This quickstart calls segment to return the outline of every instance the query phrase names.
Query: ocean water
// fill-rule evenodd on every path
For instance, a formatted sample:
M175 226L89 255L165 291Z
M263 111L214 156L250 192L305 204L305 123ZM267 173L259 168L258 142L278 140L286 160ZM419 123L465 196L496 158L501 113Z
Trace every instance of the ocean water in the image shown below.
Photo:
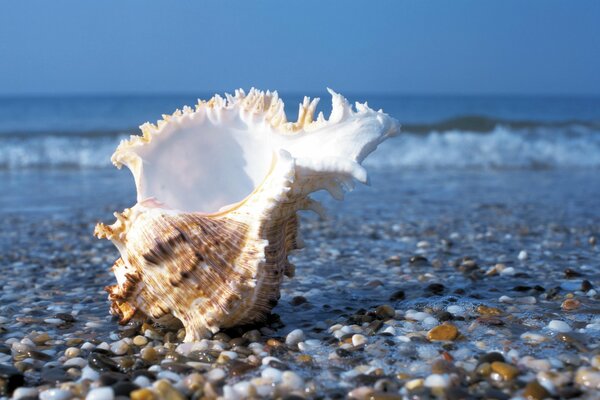
M473 169L554 168L600 168L600 97L422 96L383 96L358 94L346 96L351 102L368 100L370 107L381 108L404 124L402 135L385 143L367 162L370 167L385 169L396 168L466 168ZM197 98L191 95L170 95L166 96L137 96L0 98L0 170L13 171L28 169L98 169L110 167L109 158L118 142L131 134L139 134L138 126L147 121L155 122L164 113L170 113L184 105L194 105ZM282 95L287 105L288 120L295 120L296 105L302 98L296 95ZM323 99L319 107L327 116L330 108L328 94L315 93ZM201 94L199 98L207 98L209 94Z

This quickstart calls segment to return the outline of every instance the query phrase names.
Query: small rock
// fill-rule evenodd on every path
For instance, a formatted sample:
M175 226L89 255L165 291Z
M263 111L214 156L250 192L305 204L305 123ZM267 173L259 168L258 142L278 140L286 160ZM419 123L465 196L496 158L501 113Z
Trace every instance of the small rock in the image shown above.
M207 379L212 382L215 382L223 380L226 376L226 374L224 370L220 368L214 368L207 373L206 376Z
M300 329L296 329L292 331L286 336L285 342L289 347L297 346L297 344L305 339L304 332Z
M138 335L133 338L133 344L137 346L143 346L147 344L148 343L148 339L144 336Z
M596 389L600 389L600 371L591 368L581 367L577 371L575 377L575 383L583 387L587 388Z
M39 395L39 399L42 400L68 400L75 396L68 390L58 389L47 389L49 390L42 391Z
M358 334L354 334L352 337L352 342L353 346L360 346L366 343L367 341L366 337L364 335Z
M552 320L548 325L548 329L549 329L556 332L569 332L572 330L570 326L565 322L560 320Z
M502 315L503 313L500 309L483 305L479 305L476 310L480 315L487 316L495 316Z
M427 334L427 338L431 341L450 341L455 340L458 336L459 332L457 328L451 324L447 323L445 324L439 325L431 329Z
M13 392L17 388L24 385L24 375L15 368L14 367L0 364L0 396L6 396Z
M523 250L521 250L518 255L518 259L521 261L523 261L527 259L528 258L528 254L527 251Z
M448 375L442 374L431 374L425 379L424 384L425 387L436 388L444 388L448 387L450 382L449 377Z
M378 318L382 320L392 319L395 315L395 311L391 306L387 305L381 305L376 308L375 313Z
M519 374L519 370L515 367L509 364L502 362L496 361L491 364L491 371L495 372L501 376L503 380L508 381L513 379Z
M113 388L109 387L98 387L100 388L95 388L89 391L85 398L87 400L113 400L114 398L114 392Z
M35 388L19 387L13 392L12 399L14 400L18 400L26 398L30 398L37 399L38 397L38 390Z
M161 400L184 400L187 398L173 387L167 380L162 379L155 382L153 386L158 393Z
M304 388L304 381L299 375L292 371L284 371L282 375L281 385L291 390L298 390Z
M529 400L542 400L551 397L549 392L536 380L535 380L528 383L525 388L522 396Z
M130 393L130 399L133 400L157 400L158 398L156 394L152 391L150 389L144 388L143 389L139 389L134 391Z
M143 360L152 363L156 361L158 357L158 354L154 348L150 347L146 347L141 350L140 355Z

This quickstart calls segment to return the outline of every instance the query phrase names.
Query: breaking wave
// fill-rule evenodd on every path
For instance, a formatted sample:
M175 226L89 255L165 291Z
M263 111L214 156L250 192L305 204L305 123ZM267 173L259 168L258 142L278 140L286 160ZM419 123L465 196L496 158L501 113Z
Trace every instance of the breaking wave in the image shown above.
M367 166L378 168L493 168L497 169L524 168L600 167L600 124L586 122L550 122L504 121L481 117L462 117L431 124L403 125L402 132L398 137L388 140L365 162ZM83 169L111 167L110 157L120 140L129 136L121 131L70 133L0 133L0 169L6 170L58 168Z

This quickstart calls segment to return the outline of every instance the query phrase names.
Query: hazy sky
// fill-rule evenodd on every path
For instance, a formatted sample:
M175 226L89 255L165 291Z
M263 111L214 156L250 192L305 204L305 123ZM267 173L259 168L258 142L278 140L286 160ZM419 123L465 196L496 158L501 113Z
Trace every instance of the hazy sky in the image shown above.
M143 93L230 91L237 87L255 87L311 93L329 86L343 92L571 94L600 94L600 1L510 1L427 1L423 0L357 1L206 1L104 0L100 1L66 0L7 0L0 3L0 94L53 93Z

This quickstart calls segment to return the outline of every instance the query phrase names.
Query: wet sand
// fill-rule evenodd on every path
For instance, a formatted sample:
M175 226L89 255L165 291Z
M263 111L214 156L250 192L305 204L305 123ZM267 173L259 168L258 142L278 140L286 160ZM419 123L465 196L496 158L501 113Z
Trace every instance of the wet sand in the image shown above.
M118 255L110 243L92 238L93 225L99 220L112 221L111 212L132 205L133 195L128 175L105 171L36 173L1 173L9 195L0 199L0 273L4 275L0 297L0 395L52 399L92 396L146 398L278 397L285 398L495 398L596 398L600 383L600 243L600 214L597 207L600 189L596 171L560 170L372 172L372 187L357 189L341 204L322 196L330 215L326 221L303 213L301 230L306 248L293 256L297 276L285 282L280 302L267 326L231 330L193 345L180 344L181 332L150 324L121 326L109 314L104 287L115 281L108 269Z

